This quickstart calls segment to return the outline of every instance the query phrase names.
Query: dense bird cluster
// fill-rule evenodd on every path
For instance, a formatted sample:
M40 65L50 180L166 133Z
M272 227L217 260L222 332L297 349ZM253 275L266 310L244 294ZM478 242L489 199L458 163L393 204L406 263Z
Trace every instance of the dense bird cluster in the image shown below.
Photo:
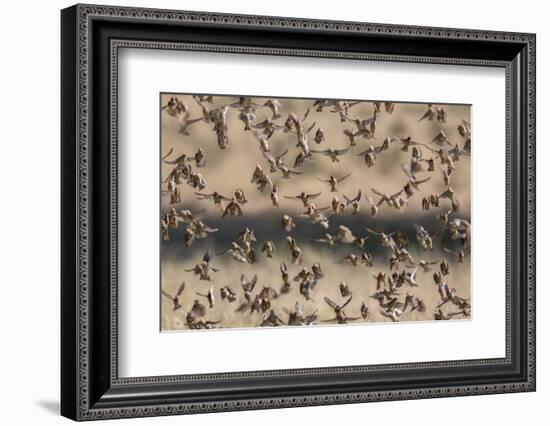
M436 259L430 258L436 236L442 242L444 237L459 241L458 249L441 248L461 264L470 251L470 222L461 217L461 204L452 182L455 164L470 153L470 124L463 120L458 127L461 141L451 141L446 135L447 112L444 106L428 105L424 114L418 117L418 122L435 121L443 128L429 140L417 141L408 136L377 135L377 118L382 114L392 115L400 104L381 102L315 100L302 112L282 114L284 99L270 99L259 103L247 96L222 105L216 104L213 96L192 96L203 114L192 117L189 106L174 95L162 108L162 112L177 122L182 138L189 137L192 127L200 123L210 126L218 150L230 150L235 141L229 131L228 116L235 115L242 123L242 129L254 141L263 161L246 173L269 208L278 209L286 203L304 208L299 216L319 228L319 235L311 236L309 243L329 250L336 246L347 248L348 255L334 261L355 268L367 268L370 272L362 295L352 291L344 280L335 284L343 301L336 301L314 290L325 277L323 269L332 267L317 262L309 266L304 265L304 244L294 236L297 218L282 209L278 226L286 244L276 247L276 242L261 238L251 225L235 231L235 239L219 253L208 251L185 271L208 285L197 287L193 300L182 300L184 281L173 295L162 289L162 295L171 301L173 311L185 311L185 325L190 329L207 329L224 326L223 321L210 315L217 303L225 304L239 315L255 316L257 326L306 325L325 323L345 324L357 320L368 320L371 314L366 300L373 299L381 316L396 323L408 312L426 312L426 303L414 294L419 285L418 275L432 273L434 290L441 299L431 316L435 320L470 317L470 299L461 296L449 283L453 268L445 256ZM169 197L170 209L161 216L162 240L169 241L180 226L185 228L182 244L187 247L218 232L218 228L208 224L202 214L206 209L194 211L182 208L182 185L191 186L195 202L215 205L221 218L236 217L246 218L249 201L242 187L224 194L209 185L206 170L208 159L203 149L176 156L172 147L160 160L172 169L163 179L162 194ZM358 156L364 160L364 167L375 167L379 158L394 149L407 153L408 161L398 165L401 181L394 191L387 193L372 186L356 188L350 193L344 193L339 186L354 173L345 165L347 157ZM364 224L362 235L357 235L347 226L338 223L339 216L354 216L364 211L374 218L386 209L404 213L412 203L418 203L422 210L433 211L439 227L434 231L420 225L414 225L415 242L403 230L387 233ZM274 255L277 250L284 261L278 262L281 284L276 286L259 282L257 274L240 276L240 288L228 284L215 286L216 277L224 274L216 259L225 256L238 263L255 265L262 255L268 262L277 262ZM328 176L314 176L315 180L324 184L324 191L279 194L278 179L290 180L301 174L305 164L318 161L325 156L338 170ZM342 138L346 146L330 146L322 127L309 118L312 110L326 114L336 114L341 124ZM373 253L366 248L368 239L383 253L387 268L376 270ZM269 141L276 134L284 135L289 142L281 152L274 152ZM423 189L427 181L441 179L444 190L427 194ZM354 108L360 104L372 104L372 116L354 117ZM326 304L332 313L331 317L319 317L318 304ZM349 312L349 305L353 298L359 298L361 303L356 312ZM288 302L278 310L274 308L273 301L288 297ZM302 299L291 299L289 294L295 287ZM411 245L426 257L412 256ZM268 117L257 119L260 111Z

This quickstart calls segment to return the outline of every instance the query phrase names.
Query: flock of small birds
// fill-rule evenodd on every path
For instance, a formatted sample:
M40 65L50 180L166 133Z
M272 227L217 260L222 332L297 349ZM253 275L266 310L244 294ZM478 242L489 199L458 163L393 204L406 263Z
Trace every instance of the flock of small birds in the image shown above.
M453 187L455 164L470 156L471 124L463 119L457 128L462 140L451 141L445 131L447 112L446 107L428 104L423 115L418 117L418 126L427 121L439 123L442 129L429 140L415 141L410 136L377 135L377 119L383 114L391 115L400 107L400 103L330 100L312 100L305 111L282 114L284 99L268 99L259 103L252 97L233 98L196 95L192 97L203 113L194 117L186 102L173 95L162 107L162 114L177 123L182 140L188 138L198 122L211 126L213 144L217 143L220 155L225 155L234 143L243 143L242 136L233 137L229 130L228 115L234 115L241 121L244 133L249 134L264 161L248 171L240 170L254 185L260 197L273 209L281 209L280 221L277 225L285 245L261 238L251 225L235 231L235 239L221 251L214 253L209 250L193 265L189 265L176 292L161 291L173 311L183 312L187 329L209 329L227 326L213 315L213 308L219 304L248 319L253 315L256 326L291 326L327 323L346 324L356 321L368 321L372 314L366 300L374 300L381 317L397 323L409 312L426 312L427 319L444 320L471 317L470 301L449 284L454 268L451 257L460 265L470 253L470 222L461 215L461 201ZM164 241L174 239L180 226L185 228L181 244L190 248L196 241L211 238L220 230L203 217L206 208L194 211L183 209L182 184L192 188L193 205L213 203L221 218L236 217L246 218L249 201L243 188L236 188L230 195L208 185L207 156L203 149L175 156L173 146L161 156L162 163L170 167L169 175L163 177L161 194L168 197L169 209L161 215L161 234ZM324 269L332 267L317 262L309 267L304 264L305 245L295 236L296 218L280 207L285 204L304 208L299 216L319 228L319 233L307 242L330 250L337 246L347 248L349 254L332 262L369 270L362 294L351 290L345 281L335 282L342 300L335 300L316 292L317 285L325 278ZM339 186L353 175L353 169L345 165L347 157L358 156L364 160L364 168L375 167L379 158L395 148L407 153L408 161L395 168L402 178L398 188L388 194L374 187L358 188L351 194L345 194ZM418 203L422 210L432 212L438 223L438 230L432 231L421 225L414 225L415 241L410 241L405 231L385 232L363 225L364 233L357 235L348 227L338 223L338 218L365 212L375 218L387 209L404 214L412 203ZM328 176L311 176L326 187L323 191L311 192L279 193L278 179L290 180L303 173L304 164L320 161L326 156L338 171ZM279 286L259 282L258 274L240 274L240 287L224 284L237 277L227 277L216 259L226 255L236 263L256 265L262 256L262 261L277 262L280 276L270 278L281 282ZM322 127L309 118L311 110L325 114L337 114L346 146L331 146ZM427 312L427 304L415 294L420 285L419 274L432 274L434 291L441 299L433 312ZM436 240L454 240L456 249L441 247L448 255L432 258ZM372 244L383 254L387 267L377 271L373 254L366 246ZM269 142L274 135L284 135L288 142L282 152L275 152ZM422 190L430 180L440 180L444 190L428 194ZM358 118L354 112L360 104L372 106L372 115ZM182 295L192 276L195 280L192 298L184 301ZM326 304L332 313L329 318L319 315L319 304ZM350 312L349 303L359 297L360 305L357 312ZM292 297L293 288L299 292L299 301ZM283 261L275 260L275 251ZM260 111L266 118L259 120ZM220 105L220 98L228 102Z

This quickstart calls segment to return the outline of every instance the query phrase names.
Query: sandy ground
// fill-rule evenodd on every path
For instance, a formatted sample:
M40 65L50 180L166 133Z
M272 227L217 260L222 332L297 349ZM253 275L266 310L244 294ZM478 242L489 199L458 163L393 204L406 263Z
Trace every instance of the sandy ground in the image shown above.
M319 238L327 231L296 217L304 210L301 203L284 199L282 195L295 195L302 191L323 193L315 202L319 206L328 206L334 194L315 177L325 178L332 173L338 176L353 173L339 188L337 196L342 199L344 194L352 199L362 189L361 214L354 216L350 213L332 218L329 232L334 233L340 224L345 224L359 237L366 236L365 226L384 231L403 230L410 238L409 250L415 259L433 260L447 258L451 264L451 274L446 281L464 298L470 297L470 265L468 256L464 264L456 264L455 258L442 251L443 246L455 249L459 246L444 234L434 238L434 251L422 251L415 240L414 223L422 224L433 234L440 229L435 218L438 212L451 208L448 200L441 201L440 209L421 210L422 195L441 192L445 189L438 161L435 172L419 174L419 178L431 176L431 180L422 186L422 192L414 195L403 213L383 205L377 218L370 217L365 195L373 195L371 188L390 193L397 192L408 180L400 165L410 161L410 152L403 152L396 142L389 150L379 154L375 165L369 169L358 155L370 145L380 145L386 136L411 136L413 140L428 143L440 130L444 130L451 142L462 145L464 140L456 129L461 120L470 120L469 106L447 105L447 123L441 124L434 121L417 121L427 109L426 105L397 103L392 114L383 111L377 115L376 137L372 140L360 139L336 164L326 156L314 155L315 160L298 169L303 174L288 180L280 178L280 173L270 174L273 182L279 186L280 208L272 207L268 191L261 194L250 181L254 167L259 163L265 171L269 168L252 133L245 130L236 108L228 111L229 145L226 150L219 150L211 124L199 122L189 127L189 135L180 135L177 121L165 113L161 114L161 153L166 153L173 148L170 159L182 154L193 155L200 146L206 153L206 166L198 169L208 182L203 192L217 191L230 198L237 187L243 189L249 202L243 206L244 218L221 218L220 210L210 201L197 201L192 188L184 183L179 186L183 201L177 205L169 205L169 197L161 197L161 215L173 206L177 209L204 210L199 216L207 224L220 230L186 248L183 242L184 223L170 230L170 241L163 242L161 253L161 286L168 294L174 294L183 280L187 285L180 299L181 309L172 311L173 303L161 295L161 330L186 330L185 316L196 298L207 304L196 292L206 293L213 284L217 300L214 308L208 310L205 320L220 321L219 327L256 327L267 314L235 312L243 298L239 275L259 277L255 293L266 285L279 289L282 283L279 268L281 261L288 265L291 279L303 268L319 261L325 275L314 289L313 301L306 301L299 293L299 283L292 281L292 291L272 301L272 308L284 322L288 319L282 308L292 308L297 300L303 303L305 315L317 311L320 323L334 317L333 311L322 299L327 296L339 304L345 302L338 289L339 282L345 281L354 297L345 310L348 317L358 317L363 301L370 308L368 317L355 322L371 322L390 321L379 313L378 302L370 297L376 289L376 279L372 276L381 271L389 273L388 258L392 251L381 246L374 235L368 240L365 249L376 258L372 268L335 263L351 252L360 255L360 250L348 245L332 248L310 242L310 238ZM221 271L212 274L213 282L199 281L197 276L183 271L199 263L206 249L215 254L228 246L246 226L254 230L258 241L255 246L259 260L254 265L238 263L228 254L213 257L212 264ZM309 138L311 149L344 148L350 144L342 129L354 128L351 122L341 123L338 115L329 111L317 112L312 108L305 125L316 124ZM426 312L405 312L400 321L433 320L433 313L440 301L432 276L432 272L418 271L418 287L401 287L398 297L401 301L407 291L427 303ZM458 217L470 220L470 158L463 155L452 176L452 185L461 203ZM304 251L303 265L292 265L280 221L284 212L294 217L298 226L292 233ZM294 134L279 131L269 140L270 150L276 155L289 148L289 153L282 159L291 167L298 151ZM283 124L290 110L302 116L313 100L281 99L283 107L278 123ZM366 102L351 108L349 117L372 117L373 103ZM189 106L191 118L200 117L202 111L191 96L176 95ZM228 285L239 294L234 303L220 300L219 288ZM259 252L266 239L274 241L276 248L274 259L269 259ZM318 145L312 140L317 127L322 127L325 133L325 141ZM272 115L269 108L257 109L257 123ZM213 108L238 99L216 96ZM163 179L170 173L172 166L162 163L161 172ZM161 96L162 105L166 104L170 94ZM425 159L434 155L423 149ZM445 310L456 311L456 307L444 306ZM258 104L266 100L255 98Z

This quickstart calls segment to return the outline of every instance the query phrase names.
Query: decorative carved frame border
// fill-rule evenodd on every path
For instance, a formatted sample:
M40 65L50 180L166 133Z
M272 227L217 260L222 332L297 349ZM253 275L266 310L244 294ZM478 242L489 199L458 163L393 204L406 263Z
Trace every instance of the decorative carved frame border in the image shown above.
M179 11L86 5L77 5L78 35L77 88L78 92L77 131L77 148L78 208L77 226L78 274L77 281L78 355L76 388L78 392L76 418L82 420L238 410L425 398L525 391L535 390L535 64L535 36L531 34L363 23ZM183 404L179 403L126 408L90 408L88 383L89 375L88 291L89 205L88 119L90 95L89 88L90 20L97 17L110 17L157 21L195 22L230 25L334 31L387 34L403 34L433 38L480 40L495 40L526 43L528 52L527 96L528 100L527 133L527 239L527 292L528 296L527 349L527 382L472 386L458 386L374 392L346 393L293 397L279 397L248 400L231 400L216 402ZM117 88L118 48L144 48L209 51L221 51L231 53L246 53L411 62L441 63L506 67L506 96L507 134L506 173L507 214L506 353L505 363L510 361L510 252L510 163L511 159L509 119L511 82L509 65L504 62L478 60L368 54L287 49L279 49L150 42L135 40L111 40L111 119L114 124L117 118ZM192 376L173 376L126 378L118 378L117 281L117 142L117 126L111 125L112 152L111 186L111 236L111 342L112 346L111 377L112 384L129 384L166 383L190 380L281 375L302 375L310 373L341 373L348 370L365 371L418 367L459 366L502 364L502 359L471 360L461 361L297 370L284 370Z

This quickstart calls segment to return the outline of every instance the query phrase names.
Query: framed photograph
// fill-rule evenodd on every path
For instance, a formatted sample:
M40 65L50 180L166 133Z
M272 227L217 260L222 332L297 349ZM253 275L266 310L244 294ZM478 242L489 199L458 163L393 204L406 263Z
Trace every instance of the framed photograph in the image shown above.
M61 11L62 43L62 371L61 414L75 420L133 417L529 391L535 391L535 35L528 34L179 11L77 5Z

